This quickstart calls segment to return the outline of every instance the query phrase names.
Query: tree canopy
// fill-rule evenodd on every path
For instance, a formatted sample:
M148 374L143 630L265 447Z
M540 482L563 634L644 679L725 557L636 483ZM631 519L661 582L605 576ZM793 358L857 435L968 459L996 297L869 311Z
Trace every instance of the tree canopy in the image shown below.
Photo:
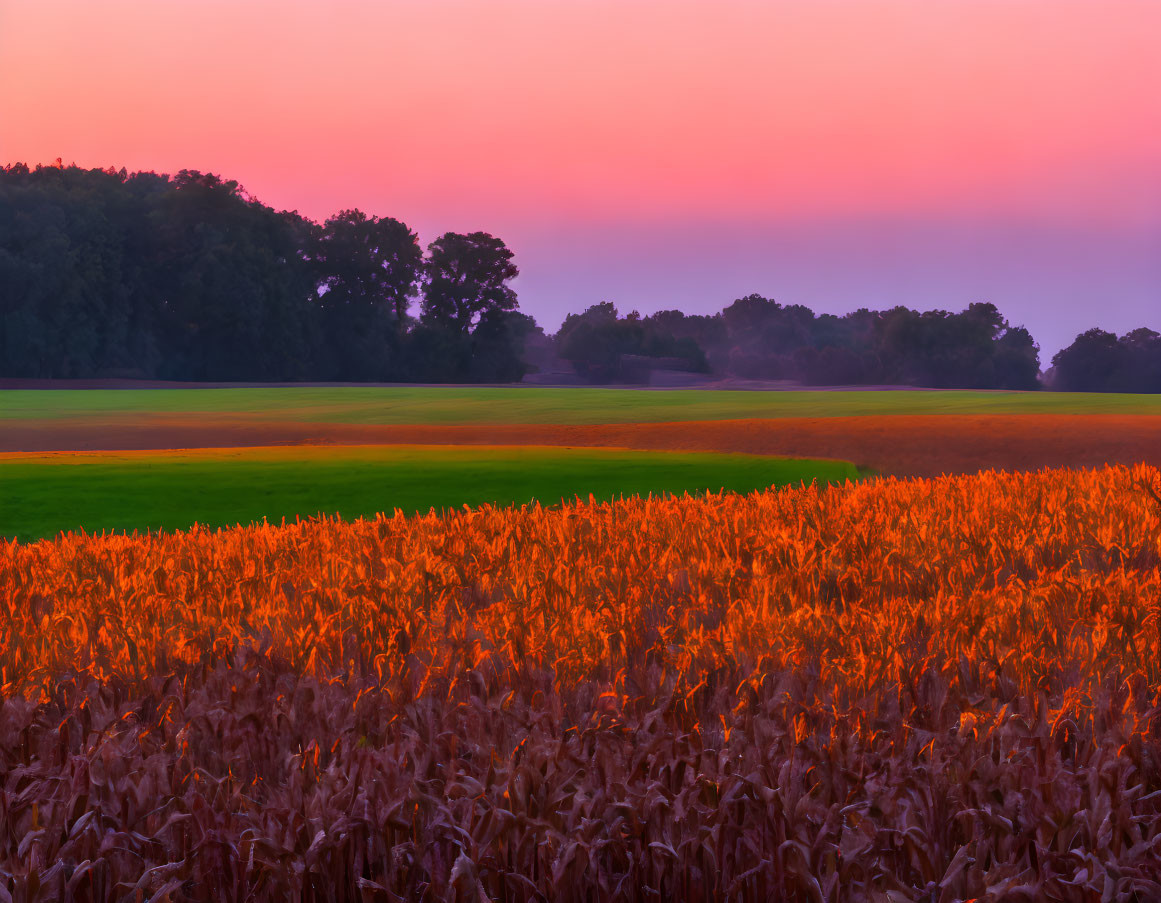
M714 373L746 379L791 381L817 385L892 384L950 387L1037 389L1039 362L1038 348L1025 328L1010 325L991 303L975 303L957 315L943 311L916 312L900 306L888 311L859 310L843 316L818 315L803 305L787 305L755 294L738 299L715 316L689 316L671 309L644 318L634 313L620 319L612 304L602 304L567 318L558 335L560 354L572 362L580 377L593 381L633 381L623 362L639 364L641 358L666 358L670 368Z
M520 273L512 260L513 255L502 240L483 232L460 234L448 232L430 244L421 318L425 325L453 328L466 335L486 314L513 311L518 307L515 292L506 284Z
M417 235L398 219L373 217L353 208L331 216L320 228L312 229L306 253L316 286L313 311L316 369L332 380L381 381L401 378L405 373L403 349L409 322L409 307L418 290L423 264L423 255Z
M344 209L319 225L291 211L275 211L252 197L235 181L187 169L174 175L15 165L0 169L0 376L51 378L116 377L227 381L517 381L525 372L522 341L537 332L532 319L519 314L516 294L507 283L518 273L504 242L484 233L448 233L433 243L426 259L416 234L399 220ZM410 307L423 290L423 321L416 322Z
M1049 379L1053 388L1069 391L1161 393L1161 334L1148 328L1138 328L1118 338L1116 334L1093 328L1079 335L1072 344L1055 355Z
M515 382L536 366L587 383L645 383L657 369L822 385L894 384L952 388L1033 389L1041 386L1039 348L1025 327L1009 323L993 303L976 302L961 311L861 308L840 317L752 293L713 315L689 315L677 310L621 314L609 300L568 315L553 337L521 310L512 282L520 272L504 240L485 232L445 233L423 248L416 233L400 220L346 208L318 224L292 211L274 211L222 176L185 169L175 175L18 164L0 168L0 376L51 378L116 377L217 381ZM1161 392L1161 334L1143 327L1122 336L1092 328L1055 356L1045 382L1051 388L1084 391Z

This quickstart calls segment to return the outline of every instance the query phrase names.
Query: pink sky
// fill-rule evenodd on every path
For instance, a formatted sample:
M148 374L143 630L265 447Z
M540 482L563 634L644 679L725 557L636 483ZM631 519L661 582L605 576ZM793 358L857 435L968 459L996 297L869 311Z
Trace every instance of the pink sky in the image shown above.
M444 0L333 2L243 0L0 0L0 162L64 162L168 171L195 167L236 178L265 202L320 218L348 205L406 220L427 242L446 229L494 231L513 247L524 273L517 284L523 307L552 329L565 313L608 298L625 308L712 311L751 291L838 312L860 306L960 307L985 298L1031 328L1049 354L1088 326L1161 326L1161 6L1153 0L799 0L668 2L632 0Z

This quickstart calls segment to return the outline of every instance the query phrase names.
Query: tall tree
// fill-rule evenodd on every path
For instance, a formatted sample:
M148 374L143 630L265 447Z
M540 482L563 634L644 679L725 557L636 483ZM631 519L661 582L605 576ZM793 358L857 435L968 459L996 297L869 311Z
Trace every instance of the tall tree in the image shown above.
M409 306L416 293L422 265L422 252L417 235L401 222L392 218L377 218L351 208L332 216L317 230L309 254L318 282L319 357L322 369L330 379L376 381L401 377L400 347L409 322Z
M294 378L302 374L305 361L304 328L310 289L309 275L301 254L304 223L296 214L279 214L247 195L237 182L194 171L181 171L173 180L174 190L164 193L151 211L157 244L155 282L162 305L160 315L163 347L161 375L169 378L204 380L254 380Z
M80 377L112 371L146 359L147 355L136 356L128 345L137 250L128 246L123 223L141 218L143 211L126 188L126 173L55 166L35 168L18 165L0 169L0 371L14 375L54 377Z
M703 372L709 369L704 353L694 338L689 334L677 335L674 330L687 326L679 312L669 311L643 319L636 310L621 318L612 301L590 306L584 313L568 315L556 337L556 345L561 358L570 362L578 375L590 383L649 381L651 370L656 368Z
M528 370L525 347L530 338L544 336L531 316L515 311L490 310L482 315L471 335L471 360L467 377L473 382L508 383L519 382Z
M506 284L520 273L513 261L513 254L501 239L482 232L463 234L448 232L430 244L426 283L423 296L421 319L427 326L450 329L467 335L486 313L513 311L518 307L516 293Z
M312 250L313 261L329 303L359 304L385 308L390 311L398 329L405 329L408 320L410 303L416 295L423 255L416 233L394 218L369 216L360 210L349 209L332 216L324 223Z
M1050 380L1053 387L1059 390L1097 392L1161 392L1161 335L1151 329L1139 328L1119 338L1113 333L1098 329L1091 329L1077 336L1073 343L1054 356Z
M621 318L614 304L606 301L589 307L582 314L568 314L557 334L558 351L562 358L570 362L577 374L588 382L597 383L620 382L626 379L623 364L624 357L639 354L644 341L645 330L637 313Z

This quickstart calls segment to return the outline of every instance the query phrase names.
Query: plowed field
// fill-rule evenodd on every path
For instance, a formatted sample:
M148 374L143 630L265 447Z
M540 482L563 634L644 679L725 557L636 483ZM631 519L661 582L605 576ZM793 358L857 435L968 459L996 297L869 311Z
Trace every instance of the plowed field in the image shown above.
M725 420L593 425L455 424L392 425L264 420L238 415L186 412L179 417L156 414L104 418L98 428L71 420L9 420L0 431L0 451L109 450L348 444L547 445L748 453L844 459L884 474L903 476L934 476L946 473L968 473L988 468L1022 470L1061 466L1148 463L1161 466L1161 415L1074 414L908 415Z

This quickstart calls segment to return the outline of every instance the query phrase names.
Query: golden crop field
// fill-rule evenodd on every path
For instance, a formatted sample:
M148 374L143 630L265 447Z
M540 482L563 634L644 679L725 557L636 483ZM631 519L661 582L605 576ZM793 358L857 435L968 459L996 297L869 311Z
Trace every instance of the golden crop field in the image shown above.
M1161 900L1161 472L1144 466L872 482L733 495L475 511L125 537L70 535L37 544L0 544L0 900L729 900Z

